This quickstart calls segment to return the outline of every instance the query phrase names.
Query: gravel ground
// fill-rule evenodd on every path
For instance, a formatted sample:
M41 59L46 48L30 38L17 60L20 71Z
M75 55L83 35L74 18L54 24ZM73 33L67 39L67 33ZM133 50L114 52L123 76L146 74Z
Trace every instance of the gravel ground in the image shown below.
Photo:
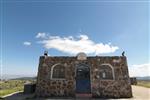
M139 86L132 86L133 98L125 99L116 99L119 100L150 100L150 88L147 88ZM4 100L57 100L55 99L60 100L67 100L65 99L70 100L74 100L76 99L68 98L60 98L62 99L58 98L52 98L46 99L42 98L42 99L41 98L35 99L31 98L35 95L31 94L32 95L26 95L21 92L14 94L8 96L4 98ZM87 99L87 98L84 100L109 100L107 99ZM111 100L115 100L113 99L108 99ZM77 100L81 100L83 99L79 99Z
M150 100L150 88L147 88L139 86L132 86L133 98L130 100Z

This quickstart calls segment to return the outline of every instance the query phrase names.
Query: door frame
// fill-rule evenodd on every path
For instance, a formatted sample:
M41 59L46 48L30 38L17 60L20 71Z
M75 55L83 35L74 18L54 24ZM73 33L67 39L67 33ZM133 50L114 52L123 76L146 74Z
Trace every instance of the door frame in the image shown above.
M90 64L82 63L81 62L75 65L75 93L79 94L83 94L81 93L77 93L76 88L77 90L76 86L77 88L76 80L77 82L77 72L78 66L82 65L86 65L88 67L89 71L89 79L90 83L89 81L90 87L89 85L90 91L89 93L91 93L92 90L91 85L91 69Z

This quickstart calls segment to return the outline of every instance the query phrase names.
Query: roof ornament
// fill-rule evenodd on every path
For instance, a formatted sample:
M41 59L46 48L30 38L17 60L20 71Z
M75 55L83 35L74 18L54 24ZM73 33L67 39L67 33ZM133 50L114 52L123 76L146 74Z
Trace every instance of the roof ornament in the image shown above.
M125 51L123 51L122 54L122 56L125 56Z
M44 51L44 56L48 56L48 51Z

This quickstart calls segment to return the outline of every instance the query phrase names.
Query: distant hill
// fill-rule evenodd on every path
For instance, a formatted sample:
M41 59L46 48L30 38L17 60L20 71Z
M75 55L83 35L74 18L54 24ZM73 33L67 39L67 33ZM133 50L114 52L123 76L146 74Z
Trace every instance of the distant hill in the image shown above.
M6 80L17 79L23 79L21 80L30 79L35 79L37 77L34 75L13 75L3 74L1 78L2 80Z
M15 78L9 80L36 80L37 77L21 77L19 78Z
M137 80L142 80L146 81L149 80L150 82L150 76L146 76L144 77L137 77L136 76Z

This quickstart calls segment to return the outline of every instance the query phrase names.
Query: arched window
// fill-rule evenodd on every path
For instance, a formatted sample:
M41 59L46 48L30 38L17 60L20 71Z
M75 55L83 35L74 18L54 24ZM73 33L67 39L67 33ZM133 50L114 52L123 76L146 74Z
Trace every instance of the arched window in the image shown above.
M52 66L51 71L51 79L65 79L65 66L64 66L60 64L56 64Z
M102 64L101 66L100 64L99 71L99 78L102 79L115 79L114 72L114 68L109 64Z

